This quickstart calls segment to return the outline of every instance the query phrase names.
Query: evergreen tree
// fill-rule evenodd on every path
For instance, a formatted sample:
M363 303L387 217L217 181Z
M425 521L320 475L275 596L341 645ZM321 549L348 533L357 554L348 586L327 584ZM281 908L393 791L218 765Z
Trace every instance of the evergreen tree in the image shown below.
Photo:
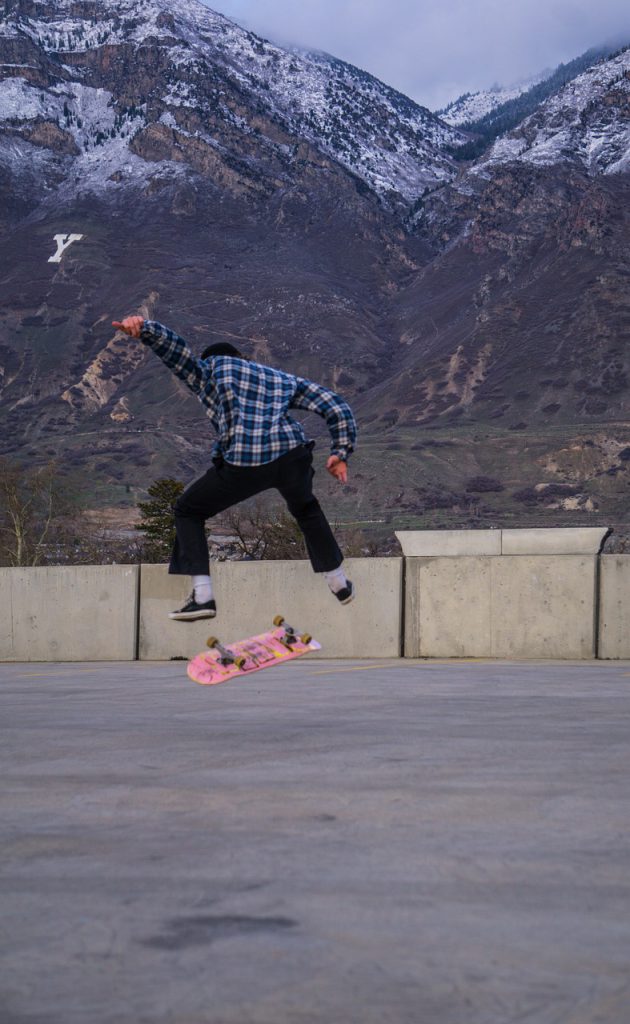
M142 518L135 528L144 534L143 559L149 562L161 562L169 560L175 537L175 527L174 506L177 499L184 489L184 484L172 478L159 478L148 487L149 500L145 502L138 502L137 506L140 511Z

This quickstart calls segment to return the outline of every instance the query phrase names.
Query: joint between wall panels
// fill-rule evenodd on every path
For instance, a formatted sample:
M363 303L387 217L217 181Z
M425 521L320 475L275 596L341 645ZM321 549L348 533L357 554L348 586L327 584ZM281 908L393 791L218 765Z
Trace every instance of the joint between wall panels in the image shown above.
M399 657L403 658L406 657L406 606L407 602L406 598L407 570L407 560L404 556L401 560L400 612Z
M140 661L140 630L141 608L141 585L142 567L139 563L137 567L136 577L135 598L134 633L134 661Z
M596 557L595 578L594 615L594 642L593 647L595 659L600 659L600 640L602 612L602 557L607 539L613 532L612 528L608 528L602 538Z
M593 650L595 659L600 659L600 632L601 610L601 548L595 559L594 588L595 588L594 599L594 620L593 624L594 634Z

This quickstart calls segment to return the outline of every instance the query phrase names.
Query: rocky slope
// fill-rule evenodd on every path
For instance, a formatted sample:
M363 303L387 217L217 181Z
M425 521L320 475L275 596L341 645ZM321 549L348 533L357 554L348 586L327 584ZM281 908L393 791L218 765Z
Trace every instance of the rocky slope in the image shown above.
M626 250L630 226L628 210L630 145L630 49L585 73L494 146L488 155L473 165L463 177L427 200L415 221L415 230L442 247L400 300L411 336L424 352L426 377L415 391L425 396L416 409L416 419L447 413L507 420L513 427L546 419L577 421L586 414L622 419L627 415L628 361L626 341L629 307ZM457 388L448 373L430 365L433 350L444 361L444 344L461 382ZM442 331L434 329L449 309L447 297L455 285L458 302L454 316Z
M498 479L502 487L476 498L504 515L579 510L627 518L628 459L630 361L627 340L630 323L630 297L627 249L630 232L630 50L626 51L580 76L452 184L428 197L414 219L414 231L434 246L434 255L391 303L400 338L387 380L362 406L363 415L396 444L406 437L411 448L419 427L448 442L447 465L442 467L444 508L466 504L460 485L466 464L470 480L481 475ZM398 501L411 510L437 498L431 490L436 454L425 447L416 458L423 464L420 491L404 487Z
M325 381L345 392L359 412L363 435L350 488L326 498L343 518L404 523L618 518L624 514L629 476L628 377L628 151L628 50L576 79L477 162L458 170L448 153L459 137L455 130L372 78L327 56L284 51L246 32L199 3L7 0L0 28L0 173L4 243L0 276L0 416L2 449L36 460L55 454L79 473L98 502L123 503L163 472L186 478L206 464L209 439L197 403L180 389L150 354L113 334L110 319L137 310L172 324L198 348L221 337L234 340L255 357Z
M399 222L389 213L455 172L440 143L457 136L436 118L368 75L323 55L296 54L277 49L197 3L8 3L0 31L2 61L0 163L5 201L1 211L7 242L1 283L3 404L6 446L15 447L20 436L54 450L72 441L67 432L76 423L86 428L73 436L85 439L67 457L82 462L86 437L114 436L113 450L127 429L164 455L162 442L155 444L154 429L168 431L168 397L177 398L180 427L177 443L187 453L196 439L181 439L198 412L140 349L126 350L108 328L111 316L138 307L173 324L194 342L211 334L248 341L252 353L359 390L368 386L387 357L387 340L376 333L382 298L415 263ZM79 236L52 265L59 234ZM141 458L136 440L126 453Z
M390 320L399 332L387 379L358 404L364 424L379 438L378 448L388 467L386 493L394 494L385 513L412 524L418 519L435 524L492 522L573 523L581 520L627 523L630 479L629 353L630 297L627 250L630 233L630 178L626 170L630 143L629 75L630 51L626 51L580 77L452 184L427 198L414 219L415 233L434 246L433 256L393 299Z
M407 204L435 185L453 177L453 165L444 148L461 140L459 133L426 110L362 71L326 55L285 51L248 32L194 0L102 0L86 3L63 0L34 4L27 0L7 0L0 36L4 78L0 90L0 110L13 147L3 147L2 163L19 178L24 176L24 163L47 177L50 188L62 179L64 199L87 189L115 191L120 182L156 177L157 165L170 176L187 165L232 188L257 189L263 179L271 188L291 178L309 143L347 169L390 204Z

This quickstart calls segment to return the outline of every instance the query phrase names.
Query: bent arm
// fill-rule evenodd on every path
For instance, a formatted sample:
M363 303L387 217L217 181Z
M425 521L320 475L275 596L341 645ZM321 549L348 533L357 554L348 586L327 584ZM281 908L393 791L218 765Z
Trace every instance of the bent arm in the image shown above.
M349 406L341 397L331 390L313 382L300 378L296 378L297 384L296 390L290 405L293 408L305 409L316 413L324 418L331 435L331 454L345 461L354 448L356 437L356 422Z
M173 331L156 321L144 320L140 333L140 340L154 351L170 370L185 383L194 393L199 394L202 389L207 371L203 362L196 357L182 338Z

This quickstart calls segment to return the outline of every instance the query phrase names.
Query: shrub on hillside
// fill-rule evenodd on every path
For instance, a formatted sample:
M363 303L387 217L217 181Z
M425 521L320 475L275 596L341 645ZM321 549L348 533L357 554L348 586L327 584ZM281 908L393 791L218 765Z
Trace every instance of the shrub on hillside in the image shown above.
M473 493L500 492L504 490L503 484L498 480L490 476L482 475L471 477L467 482L466 487L466 492Z

